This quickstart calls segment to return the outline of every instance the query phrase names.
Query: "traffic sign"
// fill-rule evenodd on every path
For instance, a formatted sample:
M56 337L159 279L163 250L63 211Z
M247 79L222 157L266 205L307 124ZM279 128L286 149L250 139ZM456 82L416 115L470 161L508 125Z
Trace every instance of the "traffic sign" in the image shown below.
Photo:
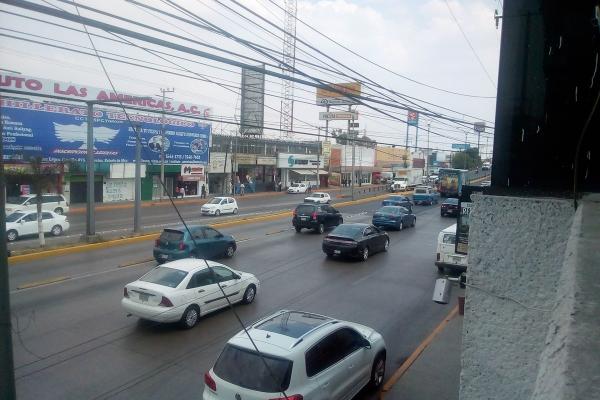
M484 122L475 122L474 125L474 131L477 132L485 132L486 127L486 123Z
M356 112L319 112L319 120L353 120L358 119L358 113Z

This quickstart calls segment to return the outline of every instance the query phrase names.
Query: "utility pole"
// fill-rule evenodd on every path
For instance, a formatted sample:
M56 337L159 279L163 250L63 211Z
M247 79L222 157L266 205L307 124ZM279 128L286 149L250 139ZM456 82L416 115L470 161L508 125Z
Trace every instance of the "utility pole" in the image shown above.
M87 102L87 190L86 213L86 234L89 241L95 234L95 187L94 164L94 153L93 130L94 111L93 110L94 102Z
M134 208L134 233L141 233L141 146L142 148L141 140L141 136L140 134L141 126L139 125L134 126L136 138L135 161L135 186L134 195L135 199Z
M427 142L426 161L426 173L428 177L430 174L429 166L430 150L430 144L429 140L430 134L430 125L428 122L427 129Z
M406 138L405 149L408 156L408 147L409 139L408 141L409 135L409 125L408 120L407 118L406 129Z
M160 194L159 201L163 200L164 193L164 189L166 186L164 174L165 166L165 125L164 121L165 117L165 107L166 93L171 93L175 92L175 88L169 89L170 88L165 89L161 88L160 90L162 95L162 102L161 133L161 143L160 166L160 182L161 180L160 189Z
M12 325L10 311L10 307L9 284L7 251L5 204L6 184L4 171L3 144L1 139L3 136L3 123L0 122L0 204L0 310L0 376L0 398L10 400L16 399L13 356L12 335Z
M467 167L467 134L465 131L465 140L464 157L464 168L466 171Z
M321 188L320 187L320 154L321 150L320 141L320 136L321 128L319 125L318 129L318 133L317 150L317 189Z
M351 199L354 200L354 187L355 175L354 177L355 171L355 140L354 133L352 133L352 160L351 181ZM351 129L351 121L353 126L354 118L352 118L352 120L348 120L348 136L349 138L351 134L350 131L351 133L350 127ZM352 112L351 106L348 107L349 112Z
M329 179L330 174L331 176L331 162L332 146L330 143L329 148L329 152L328 169L328 181ZM328 140L328 136L329 120L325 120L325 141L327 142ZM330 107L328 104L326 107L326 112L329 113ZM330 184L327 181L327 186Z

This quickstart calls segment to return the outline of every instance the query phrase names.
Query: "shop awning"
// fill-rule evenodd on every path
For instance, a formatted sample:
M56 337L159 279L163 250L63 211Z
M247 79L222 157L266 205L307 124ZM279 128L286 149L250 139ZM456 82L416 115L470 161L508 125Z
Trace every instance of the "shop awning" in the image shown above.
M316 175L318 171L314 170L307 169L305 170L292 170L292 172L293 172L300 175ZM323 170L319 170L319 175L328 175L328 172Z

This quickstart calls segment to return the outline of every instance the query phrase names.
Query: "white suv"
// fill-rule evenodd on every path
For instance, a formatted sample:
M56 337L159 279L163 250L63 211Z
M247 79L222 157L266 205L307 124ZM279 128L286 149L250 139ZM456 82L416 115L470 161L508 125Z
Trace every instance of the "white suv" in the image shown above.
M37 211L36 194L31 194L29 195L24 195L17 197L8 197L5 206L6 215L9 215L14 212L19 211ZM42 194L42 209L46 211L51 211L61 215L69 211L69 204L63 195L57 194Z
M299 311L282 310L253 324L247 330L261 354L260 356L243 330L229 340L212 369L204 374L205 387L203 400L230 399L257 400L271 399L276 400L331 400L352 399L367 383L375 390L382 385L385 373L386 348L384 340L381 335L371 328L355 323L338 320L326 316Z

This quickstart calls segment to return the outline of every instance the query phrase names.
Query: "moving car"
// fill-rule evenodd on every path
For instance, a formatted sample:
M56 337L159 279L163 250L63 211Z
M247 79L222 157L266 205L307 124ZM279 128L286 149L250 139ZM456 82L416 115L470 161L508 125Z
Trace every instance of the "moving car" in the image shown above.
M157 266L137 280L126 285L121 303L125 311L142 319L165 323L178 322L185 328L193 328L198 321L199 317L228 306L223 290L231 303L241 302L247 304L252 303L260 287L260 283L254 275L236 270L216 262L197 259L184 259Z
M447 198L441 205L441 209L440 213L442 217L449 215L450 216L457 216L460 214L459 201L457 198Z
M408 182L407 178L398 178L400 179L395 179L390 186L390 191L392 192L396 192L404 190L406 190L408 186Z
M391 195L382 201L382 206L393 206L412 207L413 204L410 198L400 195Z
M374 226L382 228L387 227L392 227L398 230L402 230L405 227L414 227L416 224L416 217L410 208L408 208L397 206L385 206L378 209L374 214L372 218L372 223Z
M37 211L37 205L36 194L31 194L27 195L23 195L18 197L7 197L5 208L6 215L9 215L14 212L19 211ZM63 195L57 194L42 194L42 211L51 211L57 214L61 215L69 211L69 204Z
M30 235L37 235L38 231L37 212L25 211L19 211L11 214L6 217L6 233L7 241L11 242L16 240L20 237ZM70 225L66 216L57 214L50 211L42 211L42 226L44 233L50 233L54 236L59 236L64 232L69 230Z
M302 193L306 193L310 191L310 185L306 183L292 183L289 188L288 187L287 193L291 194Z
M439 194L433 188L426 186L417 186L414 190L412 198L414 204L426 204L431 205L435 203L436 205L439 201Z
M229 340L212 368L204 376L205 387L202 400L234 399L249 400L269 399L276 400L309 400L334 400L351 399L367 385L374 390L381 388L385 375L386 349L383 337L370 327L308 312L282 310L255 323L247 329L248 333L241 331ZM261 354L257 352L247 335L251 337Z
M381 251L387 251L389 246L389 238L386 232L372 225L359 223L340 225L325 237L322 244L322 250L328 257L339 256L345 256L358 257L365 261L368 259L369 255Z
M292 223L297 233L300 233L303 228L312 229L320 234L323 233L326 228L337 226L343 223L343 218L340 212L331 206L325 204L321 205L306 203L304 203L297 206L293 212Z
M156 239L153 254L156 261L160 263L189 257L196 258L212 259L224 256L229 257L233 256L237 248L236 242L234 237L230 235L226 235L209 226L202 226L188 225L189 232L184 226L164 229L158 239Z
M484 162L481 168L482 171L489 170L491 169L491 163L489 162Z
M437 244L437 251L435 264L439 272L444 272L445 268L449 270L463 272L467 269L468 259L467 255L459 254L455 252L456 229L457 225L455 224L446 228L439 233Z
M213 199L201 206L201 215L213 215L217 216L228 213L234 214L238 214L238 207L237 203L235 199L231 197L214 197Z
M328 204L331 202L331 198L329 194L328 193L320 192L316 192L311 194L303 200L305 201L303 202L309 202L323 204Z

